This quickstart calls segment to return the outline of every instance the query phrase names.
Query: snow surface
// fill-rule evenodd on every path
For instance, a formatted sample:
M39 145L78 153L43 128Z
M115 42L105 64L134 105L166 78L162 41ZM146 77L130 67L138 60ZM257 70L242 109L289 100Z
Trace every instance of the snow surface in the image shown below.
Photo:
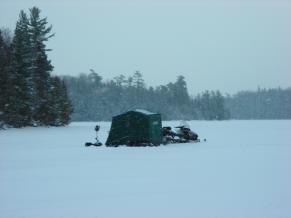
M129 147L108 148L104 147L85 147L84 142L89 141L94 141L95 134L94 129L96 123L72 123L69 127L53 128L37 128L11 129L0 132L0 218L7 218L189 218L291 218L291 138L290 133L291 121L222 121L218 122L190 121L190 127L199 134L200 138L207 138L207 142L203 142L195 144L173 144L168 146L135 148ZM101 122L100 139L105 143L110 126L109 122ZM164 122L164 126L177 126L179 121Z

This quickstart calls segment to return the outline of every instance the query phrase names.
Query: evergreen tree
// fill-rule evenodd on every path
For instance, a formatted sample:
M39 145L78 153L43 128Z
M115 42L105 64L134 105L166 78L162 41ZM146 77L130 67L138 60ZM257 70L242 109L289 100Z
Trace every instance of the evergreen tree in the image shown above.
M40 125L48 125L52 122L49 117L50 111L51 106L49 105L50 95L49 97L51 83L50 76L51 71L52 73L53 67L50 61L47 56L46 51L50 51L46 47L45 42L55 34L50 34L52 26L47 27L47 18L40 18L40 11L37 7L33 7L30 11L29 30L32 52L32 64L33 76L35 91L35 97L34 102L35 106L34 111L34 120Z
M9 79L7 83L7 94L9 95L7 99L7 103L4 109L5 117L5 122L9 125L16 127L20 127L27 126L32 124L32 95L33 85L31 79L31 70L30 41L28 33L28 26L29 22L27 16L24 11L21 11L19 17L16 27L11 47L12 49L11 60L11 64L9 70Z
M200 119L211 120L220 120L229 119L229 113L225 106L224 99L223 95L218 91L209 91L207 90L200 95L199 93L194 100L194 105L196 106L199 120Z
M21 127L33 125L54 125L56 126L68 124L72 110L72 106L68 97L65 83L57 77L52 78L50 74L52 71L53 67L48 59L46 52L50 50L46 48L45 42L54 35L50 34L52 26L47 27L47 23L46 18L40 18L40 10L35 7L30 10L30 17L28 18L25 12L21 11L16 26L13 39L10 46L10 36L8 31L5 32L5 36L3 39L3 33L0 29L0 127L5 123L13 127ZM101 77L94 72L90 74L91 83L95 85L101 84Z
M220 92L220 91L216 90L218 91L212 92L213 110L214 116L216 120L222 120L229 119L230 115L228 110L226 109L225 105L224 98Z
M0 30L0 127L1 129L4 124L5 112L5 106L7 103L8 95L7 90L8 92L8 86L7 86L9 78L8 70L9 70L11 55L10 49L10 45L6 42L2 33L1 28Z
M141 73L139 72L141 71L136 71L133 76L132 79L133 86L137 89L140 90L145 88L145 85L144 80Z
M71 102L67 93L67 88L65 83L62 79L61 84L60 94L61 96L61 112L60 117L61 125L65 125L69 124L71 115L73 112L73 107Z
M132 79L132 85L127 91L127 96L128 102L131 102L129 106L130 106L133 108L146 108L145 103L145 94L146 88L142 74L140 71L137 71L133 74Z
M63 126L68 124L70 120L70 116L73 110L72 111L72 106L67 94L67 91L65 83L58 77L52 77L51 80L50 98L49 101L50 108L47 120L48 120L50 126Z
M95 88L100 86L101 85L102 77L96 73L93 69L90 69L90 73L91 72L88 76L88 77L90 84L94 87L92 88L96 87Z
M213 120L214 118L211 112L211 107L210 102L211 102L210 98L210 93L207 89L206 91L202 93L202 94L198 100L199 110L201 114L203 119L209 120Z
M115 82L117 86L122 87L126 85L126 81L125 76L121 74L122 75L116 76L118 77L113 78L114 83Z
M189 104L190 98L188 93L187 86L185 79L185 77L180 75L179 77L178 75L176 82L174 84L174 97L176 100L178 104L187 104L185 105Z

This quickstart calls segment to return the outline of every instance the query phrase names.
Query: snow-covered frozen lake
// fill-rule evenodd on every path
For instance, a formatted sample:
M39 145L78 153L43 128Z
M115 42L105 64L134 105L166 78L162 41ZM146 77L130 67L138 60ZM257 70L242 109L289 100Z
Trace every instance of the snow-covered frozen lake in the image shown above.
M37 128L11 129L0 132L0 218L291 218L291 121L280 121L189 121L191 128L199 134L200 138L207 138L207 142L203 142L195 144L178 144L165 146L136 148L128 147L109 148L105 147L85 147L84 142L89 141L94 141L95 134L94 129L95 123L72 123L69 127L53 128ZM105 143L111 123L102 122L100 140ZM178 121L163 123L172 126L179 125Z

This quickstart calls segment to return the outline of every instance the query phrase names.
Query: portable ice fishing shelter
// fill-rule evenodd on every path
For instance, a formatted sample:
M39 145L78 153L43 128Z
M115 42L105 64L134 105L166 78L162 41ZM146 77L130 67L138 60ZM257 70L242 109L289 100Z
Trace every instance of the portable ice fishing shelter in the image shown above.
M156 145L160 145L162 140L162 135L161 130L162 126L161 121L161 115L157 113L154 113L144 110L137 109L137 110L127 112L113 117L110 131L106 142L106 146L130 145L129 146Z

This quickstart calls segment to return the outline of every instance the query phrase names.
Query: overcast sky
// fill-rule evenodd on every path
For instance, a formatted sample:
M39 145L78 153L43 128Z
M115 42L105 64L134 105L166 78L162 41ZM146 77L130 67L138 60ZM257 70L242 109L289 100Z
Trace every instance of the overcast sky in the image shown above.
M54 50L48 55L54 66L54 74L61 75L76 75L82 72L87 73L92 68L106 80L122 74L127 76L131 75L137 70L141 71L147 84L155 86L175 81L178 74L186 77L189 91L192 95L205 89L213 90L219 89L224 93L233 93L239 90L256 90L258 86L268 88L280 86L284 88L291 86L291 5L290 0L162 0L0 0L0 27L7 27L14 29L20 9L26 10L33 6L38 6L42 11L42 16L48 18L48 22L53 25L53 30L56 34L47 45Z

